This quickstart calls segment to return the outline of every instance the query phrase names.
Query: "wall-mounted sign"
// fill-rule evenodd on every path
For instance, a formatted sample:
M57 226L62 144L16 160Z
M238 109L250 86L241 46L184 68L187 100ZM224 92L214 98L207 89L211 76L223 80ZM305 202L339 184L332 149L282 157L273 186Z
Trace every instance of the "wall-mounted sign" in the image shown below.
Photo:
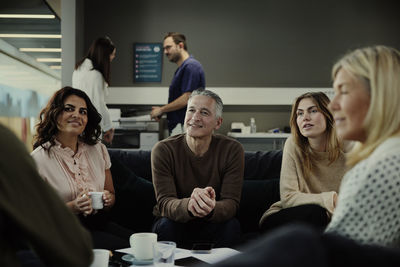
M134 82L161 82L162 68L162 60L163 50L162 43L134 43Z

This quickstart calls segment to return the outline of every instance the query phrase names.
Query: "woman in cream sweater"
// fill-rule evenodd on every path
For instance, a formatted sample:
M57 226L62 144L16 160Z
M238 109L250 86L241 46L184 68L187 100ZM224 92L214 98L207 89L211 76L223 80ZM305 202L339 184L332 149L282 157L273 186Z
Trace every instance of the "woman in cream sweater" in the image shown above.
M280 181L280 192L281 200L273 204L263 215L260 221L261 231L267 231L287 223L296 222L306 222L323 229L328 223L336 205L337 195L341 180L345 172L345 157L340 143L336 135L333 116L328 109L329 98L321 92L303 94L297 98L292 108L290 123L292 135L287 140L284 146Z

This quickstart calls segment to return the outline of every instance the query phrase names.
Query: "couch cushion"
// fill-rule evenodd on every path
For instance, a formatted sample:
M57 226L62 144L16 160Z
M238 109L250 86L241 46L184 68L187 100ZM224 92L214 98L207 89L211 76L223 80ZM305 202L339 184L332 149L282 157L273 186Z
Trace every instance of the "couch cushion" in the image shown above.
M133 172L138 176L143 178L151 182L152 182L151 161L151 151L143 150L128 150L112 149L108 149L110 157L118 158L120 162L121 162Z
M112 219L119 224L136 232L146 232L151 231L151 228L154 218L152 211L156 203L155 195L153 186L151 182L138 176L127 167L124 163L119 160L119 155L117 156L113 153L111 153L111 159L112 165L111 169L116 195L116 201L115 205L111 210Z
M242 230L243 233L257 231L259 230L258 223L263 213L274 203L280 200L279 185L279 179L269 179L267 180L245 180L243 184L240 206L238 214L238 218L241 224Z
M276 179L280 177L281 164L282 160L282 150L276 150L274 151L267 151L249 152L245 152L245 161L244 180L255 180Z

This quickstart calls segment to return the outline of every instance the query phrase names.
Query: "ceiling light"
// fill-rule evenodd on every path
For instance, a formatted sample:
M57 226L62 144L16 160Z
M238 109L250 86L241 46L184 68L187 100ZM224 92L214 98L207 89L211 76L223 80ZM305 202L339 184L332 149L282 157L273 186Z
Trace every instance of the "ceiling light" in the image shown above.
M57 38L61 39L61 34L0 34L0 38L53 38L51 39Z
M60 48L20 48L18 49L22 52L62 52L62 49Z
M61 65L51 65L50 68L53 69L61 69Z
M43 19L54 19L55 17L55 15L45 14L0 14L0 18L26 18Z
M37 58L36 60L39 62L61 62L61 58Z

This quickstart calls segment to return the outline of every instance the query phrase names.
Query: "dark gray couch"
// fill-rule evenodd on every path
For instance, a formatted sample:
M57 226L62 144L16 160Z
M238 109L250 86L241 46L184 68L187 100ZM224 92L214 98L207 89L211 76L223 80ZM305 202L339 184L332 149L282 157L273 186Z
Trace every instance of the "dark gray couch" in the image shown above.
M113 177L116 194L116 203L112 211L111 215L116 222L135 231L150 231L154 218L152 214L152 210L156 202L152 182L150 151L135 151L111 149L109 151L112 163L111 169ZM282 157L282 150L277 151L257 152L245 152L245 166L244 181L239 212L237 216L241 224L243 234L248 236L257 235L258 231L258 221L265 210L273 203L279 200L279 181Z

